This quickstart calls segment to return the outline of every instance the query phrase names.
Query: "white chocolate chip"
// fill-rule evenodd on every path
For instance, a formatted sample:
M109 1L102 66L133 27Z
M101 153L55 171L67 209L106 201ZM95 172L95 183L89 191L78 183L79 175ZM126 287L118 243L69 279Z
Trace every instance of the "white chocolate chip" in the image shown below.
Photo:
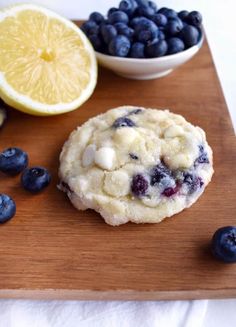
M170 169L188 168L189 168L192 166L193 162L193 157L188 153L179 153L179 154L172 156L166 156L164 157L164 161Z
M168 127L164 132L164 137L167 138L171 138L183 135L184 133L184 131L182 127L177 125L172 125Z
M92 164L94 161L96 149L96 145L95 144L91 144L87 146L84 151L82 158L82 163L83 167L86 167Z
M113 148L109 147L101 147L103 148L98 149L95 154L95 162L100 168L110 170L113 168L116 156L116 154Z
M110 195L119 197L120 196L124 196L128 194L130 189L130 185L129 176L126 171L122 170L118 170L118 171L111 172L107 172L105 177L104 184L104 190Z
M114 141L118 144L122 145L123 146L128 146L134 141L138 134L134 129L128 127L126 128L117 129L117 130L114 135Z

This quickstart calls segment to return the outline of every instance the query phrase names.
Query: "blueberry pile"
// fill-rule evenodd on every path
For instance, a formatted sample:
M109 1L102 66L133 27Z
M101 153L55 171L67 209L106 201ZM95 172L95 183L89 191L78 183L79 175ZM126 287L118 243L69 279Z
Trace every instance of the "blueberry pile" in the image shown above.
M81 28L88 37L96 51L114 56L136 58L151 58L174 54L180 52L197 44L200 38L201 33L202 15L197 11L189 12L185 10L179 12L165 7L158 9L156 4L152 1L144 0L122 0L119 4L118 8L110 8L105 16L98 12L91 13L88 20L82 24Z
M22 172L21 179L21 184L24 189L32 193L37 193L41 191L50 184L51 177L46 168L40 167L36 167L26 168L28 165L28 156L26 152L21 149L16 147L6 149L0 153L0 172L12 176L17 175ZM10 219L15 215L16 211L16 205L13 199L9 196L5 194L0 194L0 223L4 223Z

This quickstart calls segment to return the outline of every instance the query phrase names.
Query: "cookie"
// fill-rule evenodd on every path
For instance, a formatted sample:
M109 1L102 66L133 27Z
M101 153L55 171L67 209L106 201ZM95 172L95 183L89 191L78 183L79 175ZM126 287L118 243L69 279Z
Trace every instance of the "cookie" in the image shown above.
M211 179L213 174L212 157L212 151L207 142L205 134L201 128L193 126L181 116L165 110L148 109L129 106L123 106L108 111L89 120L72 132L69 138L64 145L60 157L59 177L61 181L59 188L66 193L75 207L80 210L91 208L100 213L106 223L116 226L131 221L137 223L157 223L191 206L200 196Z

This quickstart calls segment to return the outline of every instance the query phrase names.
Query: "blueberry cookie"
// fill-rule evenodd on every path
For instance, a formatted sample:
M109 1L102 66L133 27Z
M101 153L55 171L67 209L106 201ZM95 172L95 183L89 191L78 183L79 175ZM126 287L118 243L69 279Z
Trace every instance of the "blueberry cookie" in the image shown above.
M129 106L124 106L110 110L105 113L92 118L72 132L68 140L64 145L60 157L60 163L59 176L61 181L59 188L66 193L75 207L81 210L91 208L99 212L106 222L111 225L119 225L131 221L137 223L156 223L179 212L193 204L200 196L211 179L213 173L212 160L212 151L208 144L203 130L190 124L181 116L165 110L148 109Z

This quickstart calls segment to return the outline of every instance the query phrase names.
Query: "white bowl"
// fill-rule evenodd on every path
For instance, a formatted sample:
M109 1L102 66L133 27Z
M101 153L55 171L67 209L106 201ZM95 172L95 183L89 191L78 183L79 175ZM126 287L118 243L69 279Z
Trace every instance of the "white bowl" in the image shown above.
M201 47L203 43L204 37L202 32L200 40L198 44L186 50L176 54L170 55L165 56L157 58L140 59L132 58L125 58L107 55L97 52L96 51L96 56L98 61L100 65L113 71L117 74L126 78L141 80L145 80L159 78L171 73L174 69L183 64L189 60L198 52Z

